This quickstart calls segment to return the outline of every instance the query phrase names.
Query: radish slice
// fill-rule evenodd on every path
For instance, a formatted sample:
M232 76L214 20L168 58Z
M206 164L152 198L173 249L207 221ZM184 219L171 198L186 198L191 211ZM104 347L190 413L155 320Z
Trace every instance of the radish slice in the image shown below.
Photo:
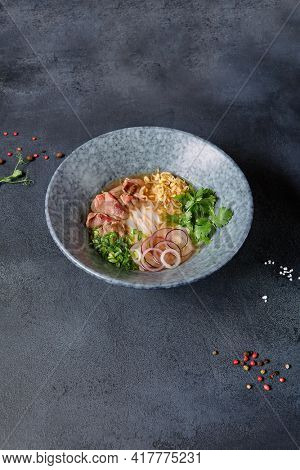
M186 257L193 253L195 249L193 244L192 243L190 239L189 239L188 243L181 251L181 253L182 257Z
M173 250L178 252L179 255L181 255L180 248L174 243L170 241L164 240L165 241L158 242L155 246L155 248L157 248L160 250L164 251L168 249L173 249ZM161 262L161 260L159 257L159 261ZM154 256L156 257L155 253Z
M162 252L160 259L161 259L161 262L165 268L169 269L173 269L177 267L181 262L181 258L180 254L176 251L172 249L169 248ZM170 264L165 261L165 256L168 254L172 254L176 259L174 264Z
M154 244L154 248L157 248L161 250L169 249L169 248L174 250L181 254L181 251L178 245L175 243L169 240L165 240L163 241L159 241L155 246Z
M182 229L174 229L170 231L169 231L167 235L166 236L166 240L169 240L175 243L181 249L185 247L188 243L189 241L189 237L186 231Z
M164 266L161 262L157 260L153 253L156 252L160 257L163 251L159 249L150 247L152 248L149 248L142 254L140 263L144 269L145 269L149 271L158 271L162 270ZM155 265L150 264L155 262Z
M165 239L167 235L172 229L173 228L162 228L158 230L152 234L152 238L157 237Z

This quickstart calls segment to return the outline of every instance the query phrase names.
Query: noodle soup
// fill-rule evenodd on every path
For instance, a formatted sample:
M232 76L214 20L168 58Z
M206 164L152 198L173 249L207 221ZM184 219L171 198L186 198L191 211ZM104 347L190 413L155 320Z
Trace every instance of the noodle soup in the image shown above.
M196 189L182 178L169 172L162 172L158 170L153 173L124 178L107 185L92 201L86 224L91 236L91 244L104 259L113 264L118 268L129 270L138 269L142 272L154 272L166 269L174 269L190 258L197 249L209 243L216 230L227 224L233 215L232 210L224 207L216 208L217 196L211 188L202 188Z

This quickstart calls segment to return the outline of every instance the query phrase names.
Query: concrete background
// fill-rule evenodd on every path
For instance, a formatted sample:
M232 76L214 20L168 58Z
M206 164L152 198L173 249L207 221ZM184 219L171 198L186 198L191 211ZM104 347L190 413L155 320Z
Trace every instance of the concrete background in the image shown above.
M48 162L40 159L29 167L36 184L29 188L4 184L0 188L0 300L0 444L1 449L95 449L175 448L208 449L295 449L299 444L299 284L299 116L296 105L299 94L299 7L281 29L298 2L287 0L219 0L78 1L13 0L0 2L0 94L1 100L0 153L5 157L7 151L21 145L26 153L44 148L51 157ZM47 231L44 215L44 197L50 178L59 163L52 156L57 151L68 153L90 138L114 129L140 125L168 126L206 137L229 153L245 172L254 194L255 220L249 237L238 255L221 271L193 285L197 297L189 286L165 291L134 291L105 285L72 265L58 250ZM290 361L286 384L275 383L272 392L264 393L253 378L230 365L234 356L246 349L254 349L271 358L273 370ZM293 283L277 275L281 264L296 270ZM8 173L14 162L10 160L0 168L0 176ZM19 137L2 137L4 131L19 130ZM250 392L244 388L247 380L256 384ZM277 262L272 268L263 264L269 258ZM210 354L215 347L221 352L217 359ZM270 299L265 305L260 298L265 293ZM39 136L38 142L31 143L31 135Z

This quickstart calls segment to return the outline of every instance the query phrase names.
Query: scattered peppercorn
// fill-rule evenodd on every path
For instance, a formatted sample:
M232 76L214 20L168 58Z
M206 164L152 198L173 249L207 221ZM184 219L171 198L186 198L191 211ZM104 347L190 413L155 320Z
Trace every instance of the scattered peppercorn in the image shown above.
M255 359L260 355L256 352L253 352L252 354L252 358Z
M267 391L271 390L271 386L267 384L264 384L263 388L265 388L263 389Z
M278 376L279 375L279 371L274 371L273 374L274 376Z
M248 390L252 389L252 385L250 384L246 384L246 387Z
M31 139L32 141L36 141L37 139L36 135L35 137L34 135Z
M259 366L263 366L264 365L264 361L258 361L257 364Z
M31 155L27 155L26 158L26 160L31 161L35 160L33 159L35 158Z
M42 150L41 153L46 153L46 150Z
M270 363L270 360L268 359L264 359L264 361L263 361L265 364Z
M250 364L251 366L255 366L256 365L256 361L252 360L251 359Z
M257 379L260 383L261 382L265 379L261 376L258 376Z
M56 158L58 158L59 159L64 157L65 155L65 154L61 152L57 152L56 154Z
M49 158L48 154L47 156L46 154L44 157L45 160L48 160Z
M243 359L246 363L249 359L249 356L245 355Z
M235 359L233 361L233 365L238 365L239 364L239 360Z
M212 350L212 355L215 356L219 354L220 353L216 350L214 350L213 352ZM49 157L47 155L44 157L46 160L46 156L48 160Z
M16 131L14 131L13 134L14 136L18 136L18 132Z
M274 379L274 374L272 374L268 377L271 379Z
M245 356L250 356L251 352L247 351L246 351L242 354Z
M0 165L4 164L5 162L5 160L1 158L0 159Z
M4 137L5 136L8 136L8 132L3 132Z
M260 373L263 375L267 372L265 371L267 370L263 369L259 371L261 372Z
M282 384L283 383L287 380L283 377L280 377L279 380Z
M288 369L290 369L291 365L289 364L285 364L285 368Z
M248 365L244 365L243 368L245 371L249 371L250 370L250 366Z

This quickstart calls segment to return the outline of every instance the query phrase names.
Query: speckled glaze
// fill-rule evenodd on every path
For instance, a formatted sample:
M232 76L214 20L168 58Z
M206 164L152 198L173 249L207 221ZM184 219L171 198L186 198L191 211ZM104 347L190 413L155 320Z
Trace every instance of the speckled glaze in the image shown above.
M185 132L172 129L153 127L139 127L117 130L92 139L78 148L62 163L53 176L48 188L45 207L47 223L52 237L65 255L74 263L89 273L108 282L125 286L139 288L167 288L191 282L207 276L225 265L237 252L244 242L250 229L253 215L253 202L250 188L244 175L234 161L218 148L205 140ZM88 233L84 225L91 198L95 194L105 185L112 180L132 174L153 171L158 168L178 174L196 186L207 186L213 188L220 198L218 204L233 208L234 216L227 226L216 233L211 244L205 247L185 263L173 270L166 270L158 273L122 272L103 260L88 244Z

